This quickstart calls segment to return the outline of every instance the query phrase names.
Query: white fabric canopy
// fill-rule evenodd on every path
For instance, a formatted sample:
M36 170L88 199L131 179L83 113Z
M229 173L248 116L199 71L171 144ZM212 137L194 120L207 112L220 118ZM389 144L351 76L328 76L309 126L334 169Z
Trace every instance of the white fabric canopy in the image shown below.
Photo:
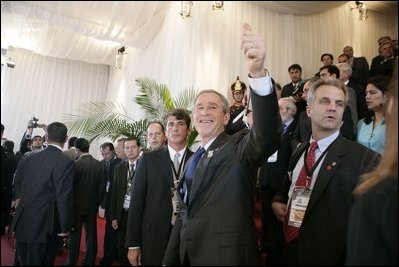
M62 119L61 114L71 113L87 100L109 100L123 103L133 118L139 119L143 113L132 99L137 93L135 78L147 76L167 85L175 95L189 86L199 89L214 88L230 98L229 87L238 74L244 81L247 74L240 48L240 35L243 23L247 22L265 37L267 58L265 65L275 80L283 85L289 82L288 66L298 62L303 68L303 78L313 77L321 65L320 54L331 53L337 58L345 45L352 45L356 56L365 56L369 62L377 53L377 39L386 34L397 40L398 24L397 13L383 13L370 10L367 21L358 21L358 10L351 10L355 2L312 2L321 10L303 13L307 9L298 2L298 8L288 14L294 5L282 2L224 2L224 11L213 11L210 2L193 2L192 18L182 19L179 14L181 1L160 2L71 2L1 1L1 47L15 46L7 52L17 64L14 69L2 68L1 110L2 114L1 122L6 126L5 137L15 141L17 148L27 122L32 115L38 116L42 124ZM121 46L127 47L121 70L115 70L114 63L116 52ZM285 6L285 10L274 11L270 4ZM393 2L396 11L398 2ZM308 1L305 6L311 7Z

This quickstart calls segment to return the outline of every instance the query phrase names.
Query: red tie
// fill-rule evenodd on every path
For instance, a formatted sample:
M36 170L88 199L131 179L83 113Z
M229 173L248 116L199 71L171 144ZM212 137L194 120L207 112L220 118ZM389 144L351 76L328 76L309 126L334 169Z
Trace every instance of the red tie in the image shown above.
M291 201L288 206L287 212L285 218L283 226L283 230L286 241L286 242L290 242L298 237L299 233L299 227L295 227L288 225L289 214L291 206ZM315 163L315 151L318 147L317 142L312 142L310 145L309 152L307 155L306 159L306 163L309 171L310 171ZM305 170L305 166L303 166L298 176L298 178L295 185L298 186L305 187L307 182L306 181L307 174Z

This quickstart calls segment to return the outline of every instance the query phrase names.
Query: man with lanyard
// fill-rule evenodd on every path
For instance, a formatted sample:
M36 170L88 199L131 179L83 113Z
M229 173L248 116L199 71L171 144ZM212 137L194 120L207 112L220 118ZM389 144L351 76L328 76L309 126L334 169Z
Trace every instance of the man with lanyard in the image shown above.
M131 198L132 188L134 184L134 179L135 171L141 150L140 142L137 137L129 137L131 138L126 138L123 144L123 149L127 160L123 162L115 167L114 177L110 201L110 216L113 229L117 230L118 240L118 255L120 266L128 266L129 264L127 257L127 250L124 245L125 241L128 214Z
M181 177L185 163L193 153L187 147L187 138L190 131L191 118L187 111L180 109L175 109L166 114L166 130L168 145L152 151L144 153L139 160L135 175L133 188L128 217L126 240L125 246L129 247L128 256L129 262L134 266L141 265L156 266L161 264L175 218L179 209L176 189Z
M276 195L272 207L277 218L283 222L283 235L285 240L283 250L282 265L343 265L345 261L345 248L347 228L347 220L350 208L353 203L352 192L356 185L361 174L366 172L378 163L379 157L376 153L340 135L339 130L342 123L342 117L347 101L347 95L345 85L339 80L332 78L320 80L313 84L308 95L307 115L311 118L312 134L310 141L302 144L295 150L291 158L288 175L285 185L285 190ZM354 164L355 159L360 164Z

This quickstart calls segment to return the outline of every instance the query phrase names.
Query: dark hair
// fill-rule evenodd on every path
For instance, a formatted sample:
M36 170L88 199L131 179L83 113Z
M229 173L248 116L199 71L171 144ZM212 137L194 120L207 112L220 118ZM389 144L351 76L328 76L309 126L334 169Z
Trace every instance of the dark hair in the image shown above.
M374 76L369 78L367 82L367 86L368 84L372 84L379 90L384 94L386 93L389 87L390 82L390 78L386 76L378 75L379 76ZM371 123L374 117L374 111L370 110L367 111L369 112L366 112L364 119L365 124L367 125Z
M334 60L334 59L333 55L328 53L324 53L323 55L322 53L320 60L323 61L323 57L326 56L328 56L332 59L330 60Z
M75 141L75 148L79 149L80 151L85 153L89 152L90 145L88 141L89 140L87 140L83 138L77 138Z
M1 133L3 133L5 129L4 125L2 123L1 125Z
M187 128L189 128L191 124L191 119L188 111L184 109L174 109L170 111L166 114L166 115L164 119L165 127L167 124L168 118L171 116L176 117L177 120L184 120L186 124Z
M47 126L47 131L48 141L51 142L55 142L57 143L64 144L66 140L67 136L67 128L63 123L57 122L53 122Z
M71 147L75 146L75 139L76 141L77 137L70 137L68 141L68 146Z
M110 151L114 151L114 145L110 142L106 142L102 144L101 143L100 149L106 149L104 148L109 147Z
M291 69L295 70L296 69L300 71L301 73L302 71L302 69L300 65L298 64L294 64L292 65L288 68L288 72L292 71L291 70Z
M367 82L367 86L369 84L373 84L379 90L383 93L386 93L389 87L390 79L391 78L387 76L377 75L379 76L374 76L369 78Z
M334 74L337 76L334 78L339 79L340 77L340 71L337 66L333 65L326 65L328 66L324 66L320 68L319 73L324 69L328 69L327 70L330 75Z
M14 142L10 140L5 140L2 145L7 153L13 153L14 147Z
M165 128L162 122L158 121L152 121L148 123L147 128L148 130L148 127L152 124L159 124L161 127L163 132L165 132Z
M141 147L139 146L141 146L140 142L138 138L134 136L126 138L124 138L124 140L123 144L124 146L127 141L134 141L135 139L137 146Z

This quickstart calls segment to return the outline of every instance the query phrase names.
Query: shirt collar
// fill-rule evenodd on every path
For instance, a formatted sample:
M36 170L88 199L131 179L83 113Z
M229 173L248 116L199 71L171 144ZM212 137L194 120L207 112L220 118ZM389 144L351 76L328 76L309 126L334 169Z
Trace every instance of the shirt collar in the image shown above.
M336 140L339 135L339 130L332 134L318 141L317 140L318 148L321 152L322 153L326 150L329 145ZM314 137L311 137L310 142L311 143L315 141L313 138Z
M185 152L185 151L187 147L185 146L182 150L178 151L176 151L171 147L168 144L168 151L171 159L173 160L174 158L176 153L179 153L180 157L179 155L179 160L181 156L182 157Z

